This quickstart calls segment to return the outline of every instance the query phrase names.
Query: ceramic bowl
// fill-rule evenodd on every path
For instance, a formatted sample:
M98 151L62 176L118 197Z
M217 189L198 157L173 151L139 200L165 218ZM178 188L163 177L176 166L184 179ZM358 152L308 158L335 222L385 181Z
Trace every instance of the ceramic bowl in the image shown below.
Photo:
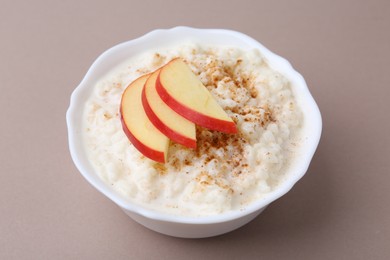
M320 140L322 125L320 112L302 76L294 70L288 61L272 52L251 37L235 31L218 29L198 29L186 27L176 27L171 29L155 30L139 38L114 46L99 56L90 68L84 78L72 94L69 108L67 112L67 119L69 146L72 158L77 168L89 183L123 209L126 214L139 223L155 231L172 236L190 238L197 238L208 237L222 234L238 228L249 222L265 209L265 207L288 192L293 186L306 172ZM235 46L245 49L258 48L272 68L280 72L289 80L296 99L304 114L302 153L297 161L290 169L284 182L262 199L250 205L243 211L233 211L222 214L197 218L174 216L150 210L131 203L108 187L98 176L88 160L82 141L82 112L86 101L90 95L94 86L99 79L114 67L136 54L160 46L170 45L182 39L216 45L226 45Z

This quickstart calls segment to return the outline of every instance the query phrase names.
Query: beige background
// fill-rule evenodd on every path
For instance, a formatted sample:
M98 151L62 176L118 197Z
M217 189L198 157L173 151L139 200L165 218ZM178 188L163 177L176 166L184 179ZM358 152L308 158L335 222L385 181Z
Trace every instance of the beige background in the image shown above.
M390 259L390 136L389 110L390 84L390 1L306 1L95 1L26 1L0 0L0 259L308 259ZM204 28L226 28L240 31L253 37L275 52L290 60L295 68L303 74L322 112L324 126L322 139L307 175L285 196L274 203L254 221L239 230L215 238L192 240L172 238L152 232L130 220L120 209L91 187L80 175L73 164L68 151L65 115L71 93L81 80L91 64L98 55L115 44L138 37L153 29L173 27L178 24Z

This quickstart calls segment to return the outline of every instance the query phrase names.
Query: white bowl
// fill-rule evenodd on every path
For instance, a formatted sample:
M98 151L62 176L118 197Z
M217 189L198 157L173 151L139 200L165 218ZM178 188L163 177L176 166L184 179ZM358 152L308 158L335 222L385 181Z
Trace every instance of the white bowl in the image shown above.
M318 108L302 76L294 70L288 61L276 55L255 40L241 33L229 30L211 29L197 29L186 27L176 27L171 29L153 31L137 39L126 42L109 49L97 58L82 81L72 94L69 108L67 112L67 121L70 152L75 165L88 182L123 209L126 214L139 223L153 230L164 234L178 237L193 238L210 237L231 231L249 222L265 209L265 207L289 191L292 187L306 172L319 142L322 128L321 116ZM250 205L243 211L234 211L214 216L198 217L181 217L160 213L132 204L109 188L97 175L87 158L82 141L82 115L83 107L97 81L106 73L114 67L140 52L159 46L167 46L183 39L204 42L211 44L236 46L245 49L257 48L265 57L272 68L280 72L289 80L296 99L304 114L303 139L303 151L300 157L290 170L287 179L265 198Z

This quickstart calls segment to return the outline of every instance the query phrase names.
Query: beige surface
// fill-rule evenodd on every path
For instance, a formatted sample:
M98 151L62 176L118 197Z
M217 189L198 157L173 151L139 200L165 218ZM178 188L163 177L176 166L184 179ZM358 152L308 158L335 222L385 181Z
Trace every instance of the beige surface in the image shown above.
M20 1L2 0L0 11L0 174L0 259L261 259L390 259L390 140L389 136L390 58L390 1L334 1L334 6L327 1L239 1L235 4L224 1L86 1ZM324 125L322 140L308 173L289 194L271 205L262 215L241 229L220 237L197 240L187 240L168 237L150 231L132 221L116 206L96 191L83 179L74 166L68 153L65 114L71 93L78 84L95 58L106 49L120 42L135 38L155 28L169 28L177 25L186 25L204 28L228 28L244 32L291 61L295 68L303 74L322 112Z

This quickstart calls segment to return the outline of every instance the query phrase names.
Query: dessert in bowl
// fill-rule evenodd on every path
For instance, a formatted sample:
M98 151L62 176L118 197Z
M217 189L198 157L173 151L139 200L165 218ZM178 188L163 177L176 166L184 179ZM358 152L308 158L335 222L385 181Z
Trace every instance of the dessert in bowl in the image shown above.
M137 39L117 45L104 53L94 62L84 79L73 93L67 115L70 151L75 164L83 176L96 188L117 204L134 220L155 231L173 236L195 238L219 235L238 228L253 219L269 204L286 193L306 172L319 141L321 133L321 118L319 110L307 87L303 77L293 69L286 60L274 54L252 38L237 32L225 30L197 29L186 27L177 27L172 29L153 31Z

